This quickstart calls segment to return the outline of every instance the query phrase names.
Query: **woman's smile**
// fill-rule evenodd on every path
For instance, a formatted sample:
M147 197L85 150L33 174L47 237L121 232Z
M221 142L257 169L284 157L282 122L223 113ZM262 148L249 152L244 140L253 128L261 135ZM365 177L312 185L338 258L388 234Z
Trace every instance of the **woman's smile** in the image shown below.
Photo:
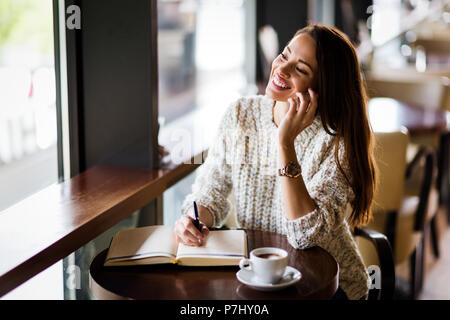
M288 90L292 88L288 85L287 84L285 80L280 77L277 73L275 73L272 78L272 80L271 82L277 90Z

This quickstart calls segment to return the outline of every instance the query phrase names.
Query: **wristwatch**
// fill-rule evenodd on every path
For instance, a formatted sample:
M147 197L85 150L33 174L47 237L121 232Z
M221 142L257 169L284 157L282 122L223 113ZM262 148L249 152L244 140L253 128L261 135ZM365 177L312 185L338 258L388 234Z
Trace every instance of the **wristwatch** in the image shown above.
M291 161L289 163L282 168L280 169L278 169L279 176L286 176L292 178L296 178L300 176L301 174L301 167L297 164Z

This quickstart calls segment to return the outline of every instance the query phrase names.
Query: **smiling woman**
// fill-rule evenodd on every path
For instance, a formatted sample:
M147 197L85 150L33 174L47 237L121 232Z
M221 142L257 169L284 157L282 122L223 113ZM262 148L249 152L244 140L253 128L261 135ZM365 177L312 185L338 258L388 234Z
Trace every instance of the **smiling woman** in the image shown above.
M370 208L375 187L375 173L372 145L373 139L366 113L366 100L355 49L342 33L334 28L318 25L312 25L298 31L280 54L273 61L265 96L253 96L240 98L227 109L205 162L199 169L196 180L182 207L183 216L176 222L175 229L179 241L187 245L196 245L207 234L207 230L201 233L194 228L192 202L196 201L200 219L206 227L216 227L221 225L227 217L230 207L227 197L234 190L238 226L243 228L278 232L286 235L291 247L302 249L319 245L334 256L340 267L340 297L359 299L367 295L370 280L351 233L351 227L365 223L371 214ZM346 216L347 204L353 209L351 216ZM246 132L245 138L238 132Z

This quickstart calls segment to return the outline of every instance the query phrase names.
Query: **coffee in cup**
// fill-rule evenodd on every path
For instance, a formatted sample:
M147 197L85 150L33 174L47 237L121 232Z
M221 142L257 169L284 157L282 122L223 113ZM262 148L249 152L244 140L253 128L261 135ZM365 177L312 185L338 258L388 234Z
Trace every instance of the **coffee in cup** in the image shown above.
M281 256L277 254L265 253L263 254L256 255L258 256L256 257L267 259L277 259L281 258Z
M250 259L242 259L239 264L240 268L254 273L258 281L271 284L278 283L281 279L286 269L288 258L288 252L282 249L271 247L264 247L255 249L250 252Z

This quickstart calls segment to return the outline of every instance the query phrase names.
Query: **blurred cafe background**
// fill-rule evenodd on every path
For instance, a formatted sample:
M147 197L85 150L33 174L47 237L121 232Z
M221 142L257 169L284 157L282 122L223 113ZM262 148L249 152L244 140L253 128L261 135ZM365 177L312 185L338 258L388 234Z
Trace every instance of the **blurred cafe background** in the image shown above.
M157 41L159 145L164 146L169 139L166 133L182 124L188 116L198 115L213 128L220 120L222 113L231 102L242 95L263 94L270 70L270 64L297 30L312 21L339 27L356 46L369 97L369 115L376 139L376 157L380 172L380 182L374 207L374 218L367 227L385 235L390 241L392 252L382 252L366 239L355 236L366 264L385 266L388 260L395 267L395 280L391 283L394 299L450 299L450 208L449 189L450 103L450 0L157 0L157 38L148 41ZM70 76L70 71L56 73L63 60L54 58L61 48L55 46L63 35L54 22L65 23L64 0L0 0L0 212L44 188L70 178L70 168L61 166L64 148L72 142L67 126L57 126L69 118L70 113L65 102L71 93L63 79ZM6 295L1 299L93 299L86 275L93 257L107 246L112 235L119 230L150 223L142 212L137 212L122 222ZM179 217L181 204L191 187L196 175L195 171L168 189L158 201L163 224L172 225ZM82 289L69 288L65 285L71 265L81 266ZM210 137L200 131L196 137L206 143ZM227 223L230 227L235 225L232 211ZM134 1L122 1L122 6L133 6ZM73 1L86 6L88 1ZM117 67L122 68L122 60Z

